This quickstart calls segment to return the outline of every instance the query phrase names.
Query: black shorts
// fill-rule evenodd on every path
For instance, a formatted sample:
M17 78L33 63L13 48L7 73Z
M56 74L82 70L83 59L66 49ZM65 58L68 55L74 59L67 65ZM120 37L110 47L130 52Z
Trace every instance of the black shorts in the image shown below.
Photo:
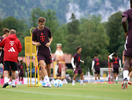
M17 71L17 63L16 62L8 61L4 61L5 65L4 63L4 70L10 71L10 67L11 65L11 70L16 71Z
M95 70L95 74L100 74L100 70Z
M113 73L115 73L119 74L119 68L117 67L113 67Z

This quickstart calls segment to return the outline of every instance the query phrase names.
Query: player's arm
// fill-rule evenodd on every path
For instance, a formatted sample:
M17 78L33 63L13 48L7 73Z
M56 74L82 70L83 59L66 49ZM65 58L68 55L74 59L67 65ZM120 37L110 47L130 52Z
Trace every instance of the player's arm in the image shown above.
M50 37L49 39L49 43L45 43L47 44L44 46L49 47L50 47L51 44L53 40L53 37Z
M124 64L125 60L124 52L126 51L123 51L122 60L122 64Z
M7 38L3 39L0 43L0 47L4 46L6 39Z
M109 55L109 58L112 59L112 57L114 53L113 53Z
M125 34L125 38L126 38L128 33L127 32L127 17L123 17L122 20L122 24Z
M91 69L93 72L94 64L95 66L95 61L92 61L92 65Z
M82 60L79 61L82 63L84 63L84 61Z
M71 62L73 69L76 69L76 67L74 63L74 57L72 57Z
M22 46L20 40L18 43L18 52L20 53L22 49Z
M36 42L37 38L37 36L35 32L36 31L33 31L32 38L32 44L36 46L40 46L41 45L40 42Z
M121 60L119 60L119 65L121 70Z

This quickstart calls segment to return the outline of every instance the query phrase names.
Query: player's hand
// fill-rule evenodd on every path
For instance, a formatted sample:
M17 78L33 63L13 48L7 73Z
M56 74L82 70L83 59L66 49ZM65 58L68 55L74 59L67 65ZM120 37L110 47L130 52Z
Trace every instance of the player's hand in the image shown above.
M36 46L40 46L41 45L40 42L36 42Z
M125 32L125 40L128 34L128 32Z
M84 61L81 62L84 63Z
M125 61L123 59L122 63L123 65Z
M121 71L121 68L120 69Z
M93 73L93 69L91 69L92 71Z
M50 47L50 43L46 43L45 47L46 45L46 47Z

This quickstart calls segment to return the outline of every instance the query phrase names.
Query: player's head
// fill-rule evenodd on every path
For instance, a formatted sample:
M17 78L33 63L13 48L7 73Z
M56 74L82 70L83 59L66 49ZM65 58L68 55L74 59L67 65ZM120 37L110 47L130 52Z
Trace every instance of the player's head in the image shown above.
M79 45L76 49L78 53L81 53L82 49Z
M97 57L99 55L95 54L94 57Z
M4 28L6 29L3 29L3 35L7 35L8 37L10 30L8 28Z
M115 52L113 55L113 57L117 57L118 56Z
M20 60L20 63L23 64L23 60Z
M59 63L59 60L57 60L57 63Z
M43 29L45 24L46 19L44 17L40 17L38 20L38 24L40 29Z
M132 0L130 0L130 6L132 9Z
M9 33L12 34L16 34L16 30L12 29L11 29Z

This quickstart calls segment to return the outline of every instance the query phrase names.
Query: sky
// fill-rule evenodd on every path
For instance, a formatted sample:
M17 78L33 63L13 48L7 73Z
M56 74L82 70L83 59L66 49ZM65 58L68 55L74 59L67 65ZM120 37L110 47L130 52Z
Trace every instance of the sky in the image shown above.
M69 20L71 16L72 13L74 13L77 19L80 19L82 17L86 17L87 13L89 12L90 15L101 15L102 17L102 22L107 21L108 21L108 19L111 15L115 13L115 12L122 11L122 12L130 8L130 1L128 0L123 0L123 1L122 5L117 5L117 9L114 9L114 7L112 7L112 5L110 1L111 0L105 0L102 4L101 2L101 6L97 9L99 10L92 12L92 9L95 9L92 7L96 7L96 4L100 1L98 0L94 0L94 3L93 0L87 0L87 6L85 10L81 10L78 4L74 3L69 3L68 5L69 7L68 12L66 12L65 18L66 16L66 20L67 22L71 21Z

